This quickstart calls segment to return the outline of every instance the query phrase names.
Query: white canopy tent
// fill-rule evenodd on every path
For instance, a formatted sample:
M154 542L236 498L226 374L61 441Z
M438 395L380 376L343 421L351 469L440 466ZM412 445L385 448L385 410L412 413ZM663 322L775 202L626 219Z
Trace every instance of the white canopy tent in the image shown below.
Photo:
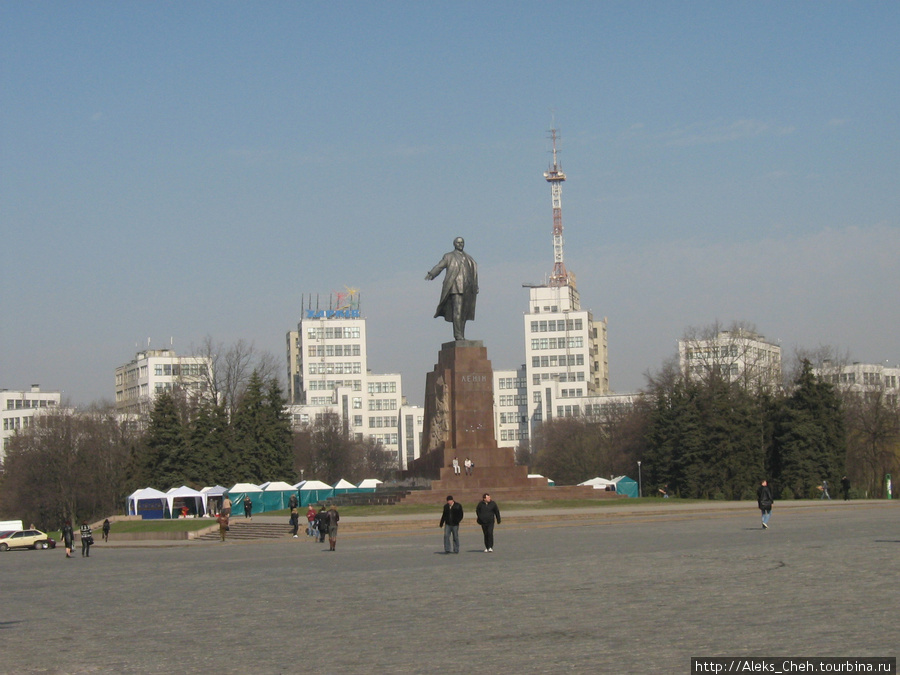
M149 502L159 500L163 503L167 503L167 496L164 492L148 487L134 492L127 497L129 515L139 515L141 511L140 502ZM163 517L162 514L157 517Z
M383 483L383 481L376 479L363 479L356 488L367 491L371 490L374 491L377 487Z
M587 481L577 484L581 486L590 486L595 489L604 490L608 489L613 490L615 489L615 482L601 477L596 477Z
M185 500L193 499L195 506L194 512L197 516L201 516L206 513L207 507L207 495L200 491L195 490L186 486L182 486L178 488L173 488L166 493L166 497L169 507L169 511L173 518L177 516L174 506L174 501L179 498Z
M224 495L228 492L227 488L218 485L211 487L205 487L200 490L206 497L206 507L208 515L216 515L221 507Z

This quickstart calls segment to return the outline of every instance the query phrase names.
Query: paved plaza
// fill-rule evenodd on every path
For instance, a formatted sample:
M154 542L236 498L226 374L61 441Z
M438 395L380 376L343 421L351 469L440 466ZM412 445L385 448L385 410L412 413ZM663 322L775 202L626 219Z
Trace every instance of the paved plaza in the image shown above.
M897 656L900 564L900 506L892 502L836 502L775 505L770 530L761 531L756 504L668 505L618 512L605 509L571 518L556 510L537 520L508 511L495 533L495 553L484 553L472 506L467 504L459 555L444 555L437 509L431 530L415 527L370 531L356 524L340 534L336 553L303 538L253 542L188 542L176 545L96 546L90 558L65 559L63 551L11 551L0 555L0 644L25 669L0 665L0 671L44 673L536 673L689 673L691 656Z

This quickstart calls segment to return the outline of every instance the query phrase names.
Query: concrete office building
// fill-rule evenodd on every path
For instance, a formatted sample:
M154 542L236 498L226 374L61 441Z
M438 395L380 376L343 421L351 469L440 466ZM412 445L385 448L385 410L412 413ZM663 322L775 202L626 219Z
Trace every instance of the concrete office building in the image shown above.
M402 470L406 470L410 462L420 457L421 453L421 441L424 423L424 408L416 405L401 405L399 419L398 438L399 450L399 465Z
M499 447L519 447L520 441L529 439L527 372L524 364L517 370L494 370L493 377L495 435Z
M678 340L679 362L681 370L687 377L700 379L714 373L724 377L730 381L742 383L748 390L773 390L781 387L783 383L781 349L779 345L765 340L764 336L748 330L736 329L719 331L711 338L700 337Z
M862 394L883 389L889 403L896 405L900 394L900 366L891 366L884 364L876 364L855 362L851 364L840 364L825 360L821 367L814 369L816 376L844 391Z
M47 411L56 409L60 406L61 394L56 391L41 391L39 384L32 384L29 390L0 390L0 463L4 460L6 453L6 445L10 437L27 428L33 423L35 416Z
M404 404L400 374L373 374L368 370L366 338L366 319L360 315L358 293L351 292L329 298L329 310L307 307L303 310L297 330L287 332L288 395L293 422L297 426L315 421L316 417L328 413L339 413L350 435L359 441L368 436L378 441L398 458L398 466L404 466L408 459L409 446L405 443L401 454L401 408ZM415 439L412 450L415 457L417 444ZM408 433L402 435L408 441Z
M605 320L595 320L591 312L581 308L579 296L573 275L569 274L565 285L542 285L529 287L529 305L524 322L526 363L527 412L529 423L529 434L533 434L536 425L553 418L559 398L581 398L606 395L609 391L607 324Z
M212 366L209 358L198 356L178 356L173 349L148 349L137 352L133 361L115 368L115 410L123 415L142 416L149 414L156 396L163 391L185 390L189 396L205 396L209 390L208 384Z

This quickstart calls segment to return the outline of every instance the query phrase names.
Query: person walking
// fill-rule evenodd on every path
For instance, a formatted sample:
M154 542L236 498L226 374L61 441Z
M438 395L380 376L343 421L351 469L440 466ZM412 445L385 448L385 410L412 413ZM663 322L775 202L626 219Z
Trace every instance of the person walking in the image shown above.
M94 543L91 528L86 521L83 521L80 530L80 534L82 549L82 557L89 557L90 546Z
M329 541L330 545L330 551L336 551L336 542L338 530L338 524L340 517L335 505L331 505L326 514Z
M851 485L849 479L846 475L841 478L841 487L843 498L845 501L849 500L849 494Z
M66 557L71 558L72 549L74 544L74 532L70 521L66 520L61 530L61 537L65 545Z
M220 539L223 543L226 539L226 533L229 527L229 515L226 514L223 509L217 517L217 521L219 525L219 529Z
M293 506L290 510L290 516L289 520L292 530L292 538L298 538L299 522L299 512L297 507Z
M224 515L227 519L231 514L232 503L227 493L222 496L223 498L222 507L220 511L220 514Z
M314 541L319 538L319 522L316 518L316 507L310 504L308 509L306 509L306 520L307 524L306 529L306 534L313 538Z
M252 501L249 496L244 496L244 511L245 519L252 519Z
M319 543L324 543L326 537L328 533L328 525L327 514L324 506L322 506L316 514L315 517L315 528L318 533L317 539Z
M476 519L482 528L484 540L485 552L493 552L493 532L495 523L500 524L501 520L500 511L498 505L492 499L490 494L484 493L482 501L476 506Z
M108 538L111 525L108 518L103 521L102 527L102 537L104 542L108 542Z
M773 502L774 501L771 489L768 485L767 480L763 480L760 486L757 490L758 506L761 512L762 524L762 529L768 529L768 525L771 514Z
M461 504L455 501L452 495L448 495L443 510L439 526L444 528L444 554L459 554L459 526L464 517L463 508ZM452 540L452 551L451 548L451 538Z
M821 492L820 499L826 499L830 500L831 498L829 492L829 488L827 480L823 480L822 484L820 488Z

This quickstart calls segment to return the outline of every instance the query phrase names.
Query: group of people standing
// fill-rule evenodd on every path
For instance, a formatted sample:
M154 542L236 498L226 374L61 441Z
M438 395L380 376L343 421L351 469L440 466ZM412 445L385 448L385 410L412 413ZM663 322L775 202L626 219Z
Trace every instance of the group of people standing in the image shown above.
M464 511L462 505L454 499L453 495L448 495L443 510L439 525L444 529L444 554L458 554L460 549L459 538L459 526L464 517ZM493 552L494 541L493 536L494 525L502 522L499 507L492 499L490 493L485 493L476 507L476 519L482 530L484 541L484 552Z
M316 540L320 543L324 543L326 536L329 540L330 551L335 551L340 517L337 507L333 504L326 509L323 505L317 513L314 507L310 504L307 512L308 530L308 535Z
M307 522L306 534L314 541L324 543L326 535L329 539L329 551L335 551L340 515L336 507L332 504L327 510L323 505L317 512L314 506L309 504L306 516ZM299 524L299 504L296 496L292 495L289 502L290 518L289 522L292 529L292 538L298 538Z

